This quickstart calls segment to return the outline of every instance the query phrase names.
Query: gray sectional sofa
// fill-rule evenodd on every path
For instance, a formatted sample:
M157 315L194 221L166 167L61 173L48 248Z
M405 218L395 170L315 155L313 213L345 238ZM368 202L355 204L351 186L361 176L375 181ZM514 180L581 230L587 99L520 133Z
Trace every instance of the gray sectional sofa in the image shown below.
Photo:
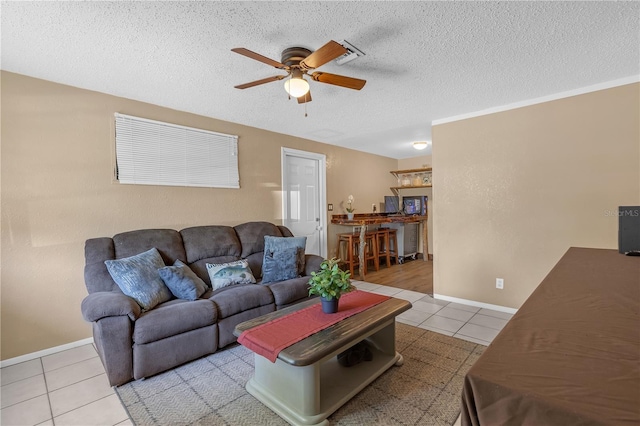
M87 239L85 247L85 282L89 295L83 300L81 308L84 319L92 323L94 340L111 386L121 385L133 379L145 378L214 352L236 341L232 331L239 323L308 299L308 283L311 271L318 271L323 257L306 254L303 276L283 281L261 284L264 243L264 236L291 237L291 232L285 227L265 222L250 222L233 227L225 226L202 226L187 228L180 231L165 229L148 229L122 233L110 238ZM153 248L157 249L166 265L172 265L178 259L185 263L209 286L211 282L206 267L207 262L217 264L246 259L254 276L258 280L257 284L239 284L213 290L209 287L201 297L193 301L174 298L144 312L132 297L126 296L112 278L105 264L106 260L128 258Z

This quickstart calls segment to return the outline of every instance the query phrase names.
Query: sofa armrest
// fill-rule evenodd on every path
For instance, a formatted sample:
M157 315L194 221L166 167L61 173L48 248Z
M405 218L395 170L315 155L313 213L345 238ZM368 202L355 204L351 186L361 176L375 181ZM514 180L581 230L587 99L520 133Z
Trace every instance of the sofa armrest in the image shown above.
M305 254L305 275L310 276L312 272L319 272L321 263L324 261L324 258L320 256L312 254Z
M141 312L140 306L131 298L121 293L113 292L95 292L85 297L81 304L81 309L84 319L89 322L95 322L105 317L118 316L128 316L133 322L137 319Z

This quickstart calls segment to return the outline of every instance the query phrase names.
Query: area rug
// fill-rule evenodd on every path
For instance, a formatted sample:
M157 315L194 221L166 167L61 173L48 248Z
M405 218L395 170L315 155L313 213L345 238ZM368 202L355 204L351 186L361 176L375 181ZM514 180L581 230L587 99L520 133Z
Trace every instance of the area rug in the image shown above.
M483 352L484 346L404 324L396 323L396 348L404 357L404 365L392 367L327 419L333 425L453 425L460 412L463 376ZM153 425L284 425L288 424L248 393L244 387L253 373L253 353L243 346L237 345L147 379L132 382L115 388L133 423L140 426Z

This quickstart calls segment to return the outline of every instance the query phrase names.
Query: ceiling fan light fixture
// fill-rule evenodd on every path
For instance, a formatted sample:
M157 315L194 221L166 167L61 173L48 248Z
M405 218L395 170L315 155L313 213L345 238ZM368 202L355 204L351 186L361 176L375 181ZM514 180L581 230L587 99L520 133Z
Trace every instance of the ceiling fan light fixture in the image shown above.
M284 84L285 89L288 94L294 98L298 98L305 95L310 91L310 87L308 82L302 78L292 78L286 80Z
M285 89L288 94L294 98L298 98L305 95L309 92L310 88L309 83L303 79L303 73L298 69L293 69L291 74L291 78L286 80L284 84Z
M413 148L417 150L422 150L428 147L428 142L426 141L415 141L417 142L413 142Z

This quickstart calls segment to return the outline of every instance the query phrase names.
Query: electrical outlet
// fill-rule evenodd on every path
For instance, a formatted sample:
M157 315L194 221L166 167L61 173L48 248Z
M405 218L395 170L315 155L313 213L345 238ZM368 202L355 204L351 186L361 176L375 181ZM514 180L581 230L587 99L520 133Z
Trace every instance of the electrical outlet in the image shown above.
M375 213L376 213L377 209L377 207L375 203L373 203L372 206L372 212Z
M328 204L328 211L333 211L333 204Z
M499 289L503 289L504 287L504 279L500 278L496 278L496 288Z

